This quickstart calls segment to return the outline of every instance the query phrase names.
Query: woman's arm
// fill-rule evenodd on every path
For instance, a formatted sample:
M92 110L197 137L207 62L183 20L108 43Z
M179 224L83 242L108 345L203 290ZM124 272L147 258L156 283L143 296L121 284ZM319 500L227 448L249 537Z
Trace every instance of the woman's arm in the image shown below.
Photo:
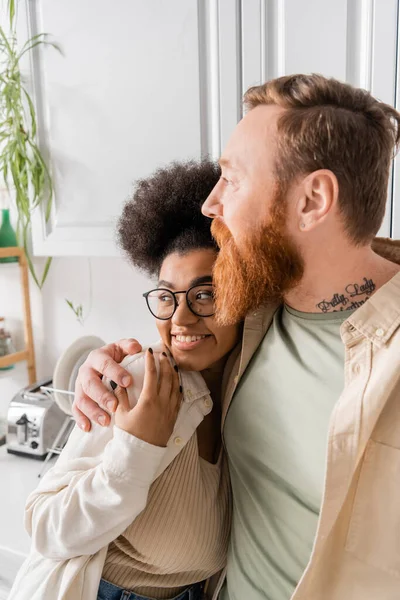
M154 357L147 351L145 369L143 356L131 358L129 368L135 382L128 390L128 397L122 393L113 428L103 428L96 425L88 435L76 427L70 437L54 468L47 473L38 487L28 498L26 509L25 523L35 549L44 556L55 559L66 559L85 554L93 554L119 536L146 506L148 491L166 451L166 445L176 420L178 401L176 373L172 370L166 357L162 357L160 363L160 380L158 385ZM170 414L168 422L165 418L165 414Z

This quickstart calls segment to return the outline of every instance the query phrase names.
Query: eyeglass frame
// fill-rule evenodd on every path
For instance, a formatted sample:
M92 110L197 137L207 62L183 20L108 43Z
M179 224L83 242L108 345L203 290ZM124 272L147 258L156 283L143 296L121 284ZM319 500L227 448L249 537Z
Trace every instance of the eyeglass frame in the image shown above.
M147 306L150 312L156 319L166 321L172 318L176 311L179 305L176 298L176 294L185 294L186 305L193 314L198 317L203 318L210 317L214 316L216 311L210 314L205 315L201 315L195 312L191 307L188 299L188 295L192 289L199 287L208 286L213 286L214 284L210 282L205 283L197 284L192 286L187 290L178 291L174 292L167 288L155 288L149 291L142 294L146 301ZM156 316L151 309L149 303L148 297L151 293L156 291L164 291L168 292L173 296L174 302L174 308L172 314L168 318L164 318Z

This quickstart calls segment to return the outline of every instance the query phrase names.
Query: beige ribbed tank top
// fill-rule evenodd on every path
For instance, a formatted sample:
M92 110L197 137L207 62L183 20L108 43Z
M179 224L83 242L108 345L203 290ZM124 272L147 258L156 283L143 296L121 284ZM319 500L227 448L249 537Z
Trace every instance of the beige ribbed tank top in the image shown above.
M214 465L201 458L198 451L197 436L196 432L175 459L151 486L146 508L125 531L109 546L102 577L109 582L142 595L162 600L173 598L191 584L205 579L222 569L225 565L230 526L230 486L226 462L222 452L218 462Z

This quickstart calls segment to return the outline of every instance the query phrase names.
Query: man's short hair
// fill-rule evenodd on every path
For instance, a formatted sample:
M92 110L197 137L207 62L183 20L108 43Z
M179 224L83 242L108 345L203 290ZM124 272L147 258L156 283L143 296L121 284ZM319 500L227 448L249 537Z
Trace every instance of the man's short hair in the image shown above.
M369 92L338 81L315 74L309 75L297 74L274 79L262 85L250 88L244 96L245 106L250 110L259 105L277 105L286 109L278 121L278 137L275 169L277 178L282 185L287 185L299 176L321 169L331 170L336 176L339 184L339 204L346 232L356 244L368 243L377 233L382 223L385 211L390 164L399 143L400 114L392 107L374 98Z

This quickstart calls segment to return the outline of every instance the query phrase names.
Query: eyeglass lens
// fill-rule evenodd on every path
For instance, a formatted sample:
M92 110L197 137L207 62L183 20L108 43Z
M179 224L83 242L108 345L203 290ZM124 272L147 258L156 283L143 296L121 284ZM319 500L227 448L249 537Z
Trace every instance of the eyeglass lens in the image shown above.
M211 316L215 312L213 286L203 286L199 285L190 289L187 296L187 300L192 311L199 316ZM172 317L175 309L175 304L174 295L170 291L162 289L150 291L147 297L148 306L153 315L157 318L164 319L168 319ZM183 299L177 299L178 304Z

